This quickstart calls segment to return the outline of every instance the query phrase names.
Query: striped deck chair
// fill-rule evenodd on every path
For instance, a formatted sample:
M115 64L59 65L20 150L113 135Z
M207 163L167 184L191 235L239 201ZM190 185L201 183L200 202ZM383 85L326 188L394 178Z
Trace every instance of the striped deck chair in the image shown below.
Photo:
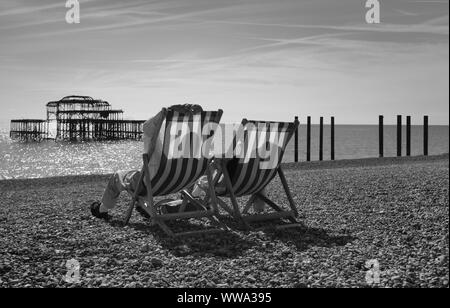
M215 198L219 206L242 223L247 228L251 228L249 223L267 220L288 220L288 222L274 226L278 229L301 226L296 219L299 215L293 199L281 166L282 159L287 145L292 136L299 125L298 121L290 123L262 121L247 121L245 118L242 122L244 129L242 149L243 149L246 157L240 156L240 158L218 160L220 166L215 166L221 171L213 179L213 183L216 188L215 192L216 194ZM260 192L274 179L274 177L278 174L286 194L290 209L286 210L281 207ZM275 211L270 212L249 214L252 205L256 198L260 198L266 204ZM268 149L268 141L279 146L273 147L262 155L249 156L250 151L256 147ZM243 196L250 196L250 198L242 210L242 212L236 199ZM219 179L222 174L225 181L225 189L219 190L216 185ZM219 197L229 197L231 200L232 208L225 202ZM232 175L230 176L228 167L231 162L235 164ZM236 150L239 147L235 138L233 146Z
M207 158L202 155L200 149L194 149L195 143L191 132L200 130L209 123L219 124L223 111L204 111L195 114L191 113L184 114L174 111L163 109L165 116L165 121L161 127L160 136L164 136L162 151L158 170L155 174L151 174L149 166L149 154L143 154L143 166L138 187L134 194L125 218L124 225L129 221L136 202L150 215L151 223L159 226L168 236L178 236L220 231L227 228L217 219L218 207L214 204L204 204L182 189L190 186L205 174L211 179L211 168L212 158ZM175 233L165 222L172 220L202 218L209 218L212 224L220 228ZM159 203L155 203L154 197L172 194L181 192L183 202L177 213L165 213L157 208ZM190 142L184 145L183 154L175 156L170 154L174 152L174 136L186 135L189 131ZM212 129L207 136L202 136L203 141L212 136L216 132ZM186 210L187 203L194 206L195 210ZM145 197L138 194L143 188L146 192ZM199 150L198 154L193 155L194 150Z

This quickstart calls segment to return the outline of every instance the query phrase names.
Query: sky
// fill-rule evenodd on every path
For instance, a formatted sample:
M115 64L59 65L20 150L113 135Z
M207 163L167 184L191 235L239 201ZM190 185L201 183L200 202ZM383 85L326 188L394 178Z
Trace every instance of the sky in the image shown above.
M87 95L110 102L114 108L124 109L126 119L148 119L163 107L174 104L197 103L208 109L224 109L223 122L239 122L244 117L251 119L289 121L297 114L303 124L309 114L315 124L322 115L326 122L335 115L337 124L376 124L380 113L385 115L385 123L395 123L397 114L412 115L412 124L421 124L423 115L430 115L430 124L449 124L449 1L401 0L380 0L380 24L367 24L365 18L367 9L363 0L80 0L80 24L67 24L65 18L66 13L65 0L0 0L0 121L15 118L45 118L45 104L68 95Z

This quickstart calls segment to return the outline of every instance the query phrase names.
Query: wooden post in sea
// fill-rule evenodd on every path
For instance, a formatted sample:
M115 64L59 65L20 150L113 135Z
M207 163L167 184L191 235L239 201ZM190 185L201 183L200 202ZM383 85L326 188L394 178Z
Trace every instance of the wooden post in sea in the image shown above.
M298 162L298 147L299 129L297 125L295 132L295 148L294 161L297 162ZM295 123L298 123L298 116L295 116Z
M423 152L426 157L428 154L428 116L426 115L424 116L423 133Z
M331 152L331 160L335 160L335 129L334 127L335 123L335 119L333 115L331 118Z
M411 116L407 116L406 119L406 155L409 156L411 155Z
M311 159L311 118L309 115L307 118L307 161L310 161Z
M401 115L397 115L397 155L399 158L402 154L401 149L402 151L402 117Z
M320 117L320 125L319 142L319 161L322 161L323 159L323 117Z
M383 136L384 138L383 127L383 115L379 115L379 156L380 158L384 157L384 143Z

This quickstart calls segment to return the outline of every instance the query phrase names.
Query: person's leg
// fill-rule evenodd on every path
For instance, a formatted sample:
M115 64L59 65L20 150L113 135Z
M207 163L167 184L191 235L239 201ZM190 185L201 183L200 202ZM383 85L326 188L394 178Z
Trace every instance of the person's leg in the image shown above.
M207 190L208 188L208 181L207 176L201 176L194 185L192 190L191 195L195 198L199 198L203 196Z
M133 192L138 183L140 171L121 171L115 173L109 180L108 184L103 194L101 201L102 204L101 211L107 211L112 209L116 206L118 198L121 192L126 190Z
M140 171L133 170L135 171L123 171L117 172L111 176L102 197L101 202L94 202L91 207L91 211L94 216L101 218L106 218L106 213L114 208L115 208L116 204L121 192L125 190L132 194L137 187L140 175Z
M199 197L203 197L209 189L208 180L207 175L203 175L205 176L200 177L194 185L192 190L191 193L192 196L197 198ZM217 182L215 187L216 193L220 194L225 192L226 191L226 187L224 182L224 178L223 174L221 174ZM216 167L212 172L212 179L216 178L219 172L219 171Z
M264 211L266 205L264 201L258 197L257 196L253 202L253 208L256 213L260 213ZM266 188L262 189L262 190L258 192L265 197L267 197Z

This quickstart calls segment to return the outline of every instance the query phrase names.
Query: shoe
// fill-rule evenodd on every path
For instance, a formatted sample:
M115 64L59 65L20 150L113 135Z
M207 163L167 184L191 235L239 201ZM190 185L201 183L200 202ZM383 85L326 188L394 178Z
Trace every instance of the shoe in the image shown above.
M93 216L98 218L101 219L109 220L110 219L110 215L106 212L102 213L100 211L100 207L101 203L97 201L92 203L90 209Z

